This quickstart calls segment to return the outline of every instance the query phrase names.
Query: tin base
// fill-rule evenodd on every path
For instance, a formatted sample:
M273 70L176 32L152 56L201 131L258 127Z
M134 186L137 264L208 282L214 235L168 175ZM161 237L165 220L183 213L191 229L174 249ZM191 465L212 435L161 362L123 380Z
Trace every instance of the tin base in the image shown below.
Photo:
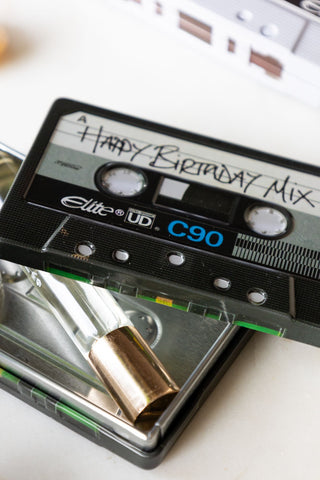
M3 298L0 323L0 383L3 388L95 442L107 448L143 468L152 468L158 465L183 429L251 335L250 331L231 325L221 319L204 319L197 315L179 311L163 306L121 295L116 295L123 309L128 312L131 319L138 319L137 326L143 336L151 341L155 352L171 376L177 381L180 391L157 421L152 421L142 427L133 427L125 418L86 362L75 348L65 333L31 289L28 281L20 275L17 268L11 264L3 263Z

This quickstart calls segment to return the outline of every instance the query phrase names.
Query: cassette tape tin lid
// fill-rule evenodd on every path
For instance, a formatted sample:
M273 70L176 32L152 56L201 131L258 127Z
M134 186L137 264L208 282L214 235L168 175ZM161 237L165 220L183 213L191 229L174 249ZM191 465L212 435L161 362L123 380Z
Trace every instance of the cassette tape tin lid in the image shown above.
M320 345L318 292L320 251L320 208L319 169L281 158L65 99L61 99L54 104L17 178L0 214L1 254L3 258L47 270L84 277L89 281L123 292L205 315L228 311L228 317L236 323Z

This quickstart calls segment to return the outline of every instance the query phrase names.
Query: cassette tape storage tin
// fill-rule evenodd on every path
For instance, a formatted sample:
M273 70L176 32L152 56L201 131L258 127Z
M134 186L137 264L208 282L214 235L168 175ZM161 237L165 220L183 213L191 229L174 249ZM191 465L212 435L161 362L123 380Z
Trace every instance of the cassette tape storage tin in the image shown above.
M0 214L0 250L1 258L57 273L77 276L120 293L166 305L206 319L226 311L231 323L314 344L320 346L320 335L318 314L320 306L319 285L319 172L318 168L126 116L62 98L54 104L17 178Z

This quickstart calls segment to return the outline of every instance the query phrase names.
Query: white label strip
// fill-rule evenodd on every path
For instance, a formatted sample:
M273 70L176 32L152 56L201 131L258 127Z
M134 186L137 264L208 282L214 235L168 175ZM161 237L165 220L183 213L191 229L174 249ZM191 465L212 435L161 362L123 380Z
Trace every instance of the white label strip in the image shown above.
M288 208L320 217L320 192L319 177L242 156L159 133L81 112L77 112L61 118L51 139L51 143L77 151L104 158L109 161L116 161L128 163L148 169L186 181L193 181L207 185L217 187L281 205Z

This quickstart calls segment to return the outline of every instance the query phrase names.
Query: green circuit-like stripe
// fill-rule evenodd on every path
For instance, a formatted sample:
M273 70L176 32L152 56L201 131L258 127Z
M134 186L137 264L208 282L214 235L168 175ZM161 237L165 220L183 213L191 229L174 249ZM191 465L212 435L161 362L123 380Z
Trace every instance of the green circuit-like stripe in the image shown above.
M0 376L5 379L13 383L18 384L20 382L20 378L19 378L12 374L1 368L0 369Z
M68 406L60 402L57 402L55 406L56 410L57 411L69 416L70 417L78 422L79 422L95 432L97 434L99 431L99 425L84 415L80 413Z
M55 406L56 412L60 412L70 417L74 420L82 424L88 428L92 430L97 434L99 433L99 425L87 417L61 402L56 402ZM20 378L12 374L0 367L0 377L13 383L17 386L21 380ZM32 395L44 399L49 397L46 393L34 387L33 389L30 385L30 388Z
M164 298L160 300L161 297L151 297L147 295L139 294L138 293L137 298L153 302L153 303L162 304L181 311L188 311L188 307L186 305L182 305L174 302L172 299L168 299ZM90 279L68 272L53 267L49 267L48 272L75 280L90 283ZM220 314L214 314L206 313L205 316L216 320L220 320ZM114 287L106 287L112 291L119 292L120 290Z
M233 324L260 332L265 333L279 337L283 336L283 332L269 328L257 325L242 321L237 321L237 320L233 322L235 323Z
M81 281L86 283L90 283L90 281L88 278L78 275L55 268L51 267L49 267L48 270L49 273L66 277L74 280Z

